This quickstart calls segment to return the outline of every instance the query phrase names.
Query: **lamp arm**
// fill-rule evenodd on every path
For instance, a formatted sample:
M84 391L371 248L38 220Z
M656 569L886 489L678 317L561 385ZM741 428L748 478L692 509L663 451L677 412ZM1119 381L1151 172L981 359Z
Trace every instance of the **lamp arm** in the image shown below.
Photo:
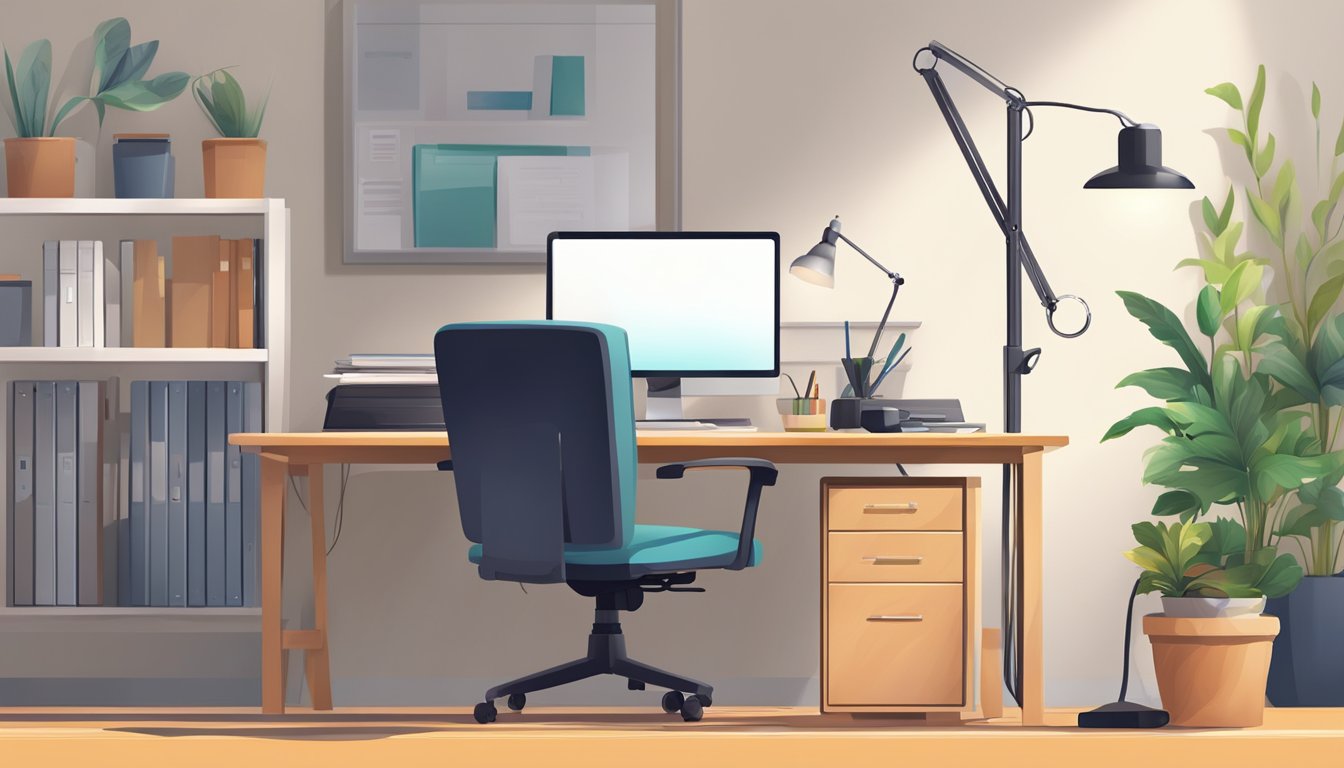
M940 75L934 67L916 70L924 78L932 93L986 203L1005 236L1009 235L1007 224L1007 207L974 141ZM1064 297L1081 302L1087 311L1085 324L1077 332L1063 333L1054 327L1053 316L1061 299L1052 289L1023 233L1019 233L1022 266L1047 313L1047 322L1052 331L1061 336L1071 338L1082 334L1090 325L1091 317L1085 301L1073 295ZM937 57L940 50L948 51L932 42L930 48ZM940 60L954 61L939 56ZM957 66L960 71L967 71L963 67Z
M886 307L872 342L868 355L868 359L875 359L875 355L879 342L888 320L899 290L904 281L898 275L892 278L893 290L891 297Z
M1028 101L1023 104L1024 108L1039 107L1052 107L1065 108L1080 111L1108 114L1116 116L1124 127L1131 127L1139 125L1139 123L1120 111L1107 108L1094 107L1065 102L1051 101Z
M832 230L839 239L846 243L884 273L891 279L895 280L899 280L900 276L888 269L865 251L853 241L837 230Z

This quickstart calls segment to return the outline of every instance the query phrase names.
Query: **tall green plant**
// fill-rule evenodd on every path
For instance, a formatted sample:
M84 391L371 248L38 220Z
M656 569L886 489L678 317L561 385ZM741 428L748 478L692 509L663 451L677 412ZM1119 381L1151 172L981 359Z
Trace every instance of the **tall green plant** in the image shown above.
M1319 453L1333 454L1344 447L1344 315L1338 307L1344 287L1344 216L1339 206L1344 188L1344 172L1339 167L1344 151L1344 120L1329 155L1322 152L1322 95L1313 82L1309 108L1315 140L1311 174L1297 174L1293 160L1276 151L1275 135L1267 130L1262 143L1260 115L1266 91L1264 66L1260 66L1249 99L1243 105L1239 88L1226 82L1207 90L1239 112L1244 130L1228 129L1229 138L1242 148L1246 163L1241 173L1252 226L1268 241L1274 266L1274 285L1281 300L1266 312L1267 342L1247 353L1258 358L1258 368L1274 380L1276 401L1286 412L1301 415ZM1285 494L1271 510L1267 533L1294 545L1311 575L1326 575L1339 570L1344 530L1344 495L1338 487L1344 476L1344 467L1333 466L1293 493ZM1208 220L1209 201L1204 201L1206 225L1216 238L1218 231ZM1230 207L1235 192L1230 188L1226 207Z
M144 79L157 53L159 42L155 40L132 46L130 25L126 19L118 17L101 22L94 31L94 69L89 95L76 95L67 100L48 122L48 108L52 71L52 50L50 42L44 39L28 44L15 69L6 48L5 55L7 82L11 98L11 119L17 136L27 138L54 135L61 122L84 102L94 103L101 128L108 107L134 111L153 111L180 95L190 78L185 72L168 72L150 79Z
M230 138L254 138L258 136L269 99L269 91L257 106L249 108L240 83L225 67L196 78L193 84L193 93L200 107L221 137Z

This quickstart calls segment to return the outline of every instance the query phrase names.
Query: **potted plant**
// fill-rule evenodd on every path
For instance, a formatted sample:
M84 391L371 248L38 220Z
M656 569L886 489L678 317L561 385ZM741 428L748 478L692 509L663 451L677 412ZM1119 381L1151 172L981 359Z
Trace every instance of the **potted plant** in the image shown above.
M1286 595L1301 577L1301 570L1292 557L1261 548L1252 562L1242 562L1247 532L1238 522L1224 519L1212 522L1138 523L1132 529L1139 546L1125 555L1143 569L1138 588L1139 593L1160 592L1164 613L1145 616L1143 626L1152 643L1156 675L1162 704L1169 711L1172 725L1200 727L1247 727L1261 725L1273 640L1280 628L1277 618L1259 615L1266 596Z
M193 84L193 95L220 137L202 141L206 198L259 198L264 196L266 141L257 138L269 98L269 94L253 107L248 107L241 85L226 68L197 77Z
M129 23L123 18L113 18L99 24L94 33L94 69L90 95L71 96L52 116L48 114L52 69L52 46L46 38L27 45L15 67L6 49L5 60L9 99L8 110L17 137L4 140L9 195L13 197L73 197L75 183L75 139L54 135L62 121L86 101L94 104L100 128L108 107L137 111L151 111L172 100L184 90L190 78L183 72L169 72L150 79L144 78L158 50L158 40L131 46Z
M1260 112L1265 96L1265 69L1261 66L1247 101L1233 83L1224 83L1207 90L1237 112L1239 126L1228 129L1228 138L1240 147L1246 162L1239 171L1249 212L1247 225L1270 257L1258 261L1273 264L1277 293L1286 299L1265 313L1268 343L1258 349L1259 367L1276 382L1274 396L1285 413L1299 415L1315 451L1329 453L1344 447L1341 424L1344 402L1344 318L1337 307L1344 284L1344 212L1339 205L1344 186L1344 124L1330 149L1328 142L1322 151L1321 92L1313 83L1310 107L1316 150L1308 171L1300 174L1270 132L1261 130ZM1344 655L1338 651L1344 641L1344 496L1339 487L1344 470L1334 467L1279 500L1270 531L1280 549L1297 555L1307 575L1291 594L1272 598L1266 611L1281 618L1283 630L1275 642L1268 694L1275 706L1344 706ZM1207 246L1205 259L1200 260L1211 283L1224 274L1243 223L1232 221L1235 194L1231 189L1220 211L1206 198L1203 204Z

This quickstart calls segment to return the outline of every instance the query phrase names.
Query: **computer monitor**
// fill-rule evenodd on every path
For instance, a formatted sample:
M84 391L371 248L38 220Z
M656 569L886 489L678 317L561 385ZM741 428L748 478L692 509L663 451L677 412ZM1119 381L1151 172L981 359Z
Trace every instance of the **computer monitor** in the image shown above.
M682 378L719 377L775 378L779 376L779 236L773 232L559 232L549 235L547 251L547 317L551 319L608 323L626 329L629 339L632 375L649 380L648 420L683 419L680 382Z

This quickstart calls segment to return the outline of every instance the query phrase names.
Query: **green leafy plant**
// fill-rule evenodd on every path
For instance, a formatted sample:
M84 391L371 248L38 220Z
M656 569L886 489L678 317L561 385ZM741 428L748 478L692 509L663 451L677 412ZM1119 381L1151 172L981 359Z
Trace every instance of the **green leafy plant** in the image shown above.
M1158 592L1167 597L1277 597L1289 593L1302 578L1302 570L1290 555L1277 555L1270 549L1259 549L1251 561L1244 560L1246 530L1235 521L1220 519L1212 522L1166 523L1140 522L1131 527L1140 546L1125 553L1127 558L1144 569L1139 584L1139 593Z
M76 95L67 100L49 121L47 112L52 74L52 50L50 42L44 39L36 41L26 47L16 68L5 50L6 73L11 99L11 119L17 135L26 138L54 135L62 121L84 102L94 103L101 128L108 107L141 112L157 109L178 96L188 84L189 76L182 72L168 72L150 79L144 79L157 53L159 42L155 40L132 46L130 25L126 19L118 17L102 22L94 31L94 70L89 95Z
M1298 175L1292 159L1277 151L1273 132L1260 142L1260 113L1265 94L1265 68L1260 67L1248 101L1243 105L1238 87L1226 82L1207 91L1241 113L1244 130L1228 129L1229 138L1242 148L1246 161L1243 192L1256 230L1266 238L1275 259L1274 287L1283 300L1265 314L1266 343L1246 352L1247 358L1258 357L1258 368L1274 380L1277 405L1302 417L1316 452L1326 454L1340 450L1344 421L1344 316L1338 306L1344 287L1344 217L1339 206L1344 189L1344 172L1338 167L1344 152L1344 120L1329 155L1322 153L1322 95L1313 82L1309 107L1315 135L1314 173ZM1344 467L1332 466L1295 492L1282 496L1271 512L1265 538L1278 537L1295 545L1310 575L1328 575L1339 570L1344 541L1344 496L1338 487L1344 476ZM1205 223L1214 238L1230 230L1228 215L1209 222L1210 202L1203 201ZM1230 211L1235 194L1231 187L1223 210Z
M1205 283L1195 300L1195 319L1205 343L1197 344L1174 313L1153 300L1134 293L1119 293L1129 313L1145 325L1153 336L1176 351L1183 365L1146 370L1127 376L1118 386L1139 386L1163 404L1141 409L1114 424L1102 440L1114 439L1140 426L1155 426L1167 435L1145 454L1144 482L1168 488L1154 503L1153 515L1176 515L1186 524L1208 515L1215 506L1234 509L1244 531L1241 563L1273 562L1287 542L1295 542L1309 574L1328 574L1338 568L1338 523L1344 521L1344 495L1337 487L1344 476L1344 445L1344 316L1335 309L1344 288L1344 246L1336 214L1344 180L1336 166L1344 150L1344 125L1330 163L1328 191L1317 204L1306 206L1291 158L1274 165L1277 141L1272 133L1261 134L1260 115L1265 96L1265 70L1261 66L1248 101L1231 82L1207 90L1241 113L1241 127L1228 129L1229 139L1244 150L1250 177L1243 190L1249 221L1234 221L1238 193L1231 186L1221 206L1203 198L1200 257L1182 260L1177 267L1199 267ZM1319 163L1320 93L1313 85L1312 113L1316 126ZM1286 297L1282 302L1268 300L1271 291ZM1274 258L1255 252L1267 248Z
M227 138L254 138L258 136L269 98L269 93L253 108L248 108L242 86L225 67L196 78L193 82L193 93L197 102L220 136Z

